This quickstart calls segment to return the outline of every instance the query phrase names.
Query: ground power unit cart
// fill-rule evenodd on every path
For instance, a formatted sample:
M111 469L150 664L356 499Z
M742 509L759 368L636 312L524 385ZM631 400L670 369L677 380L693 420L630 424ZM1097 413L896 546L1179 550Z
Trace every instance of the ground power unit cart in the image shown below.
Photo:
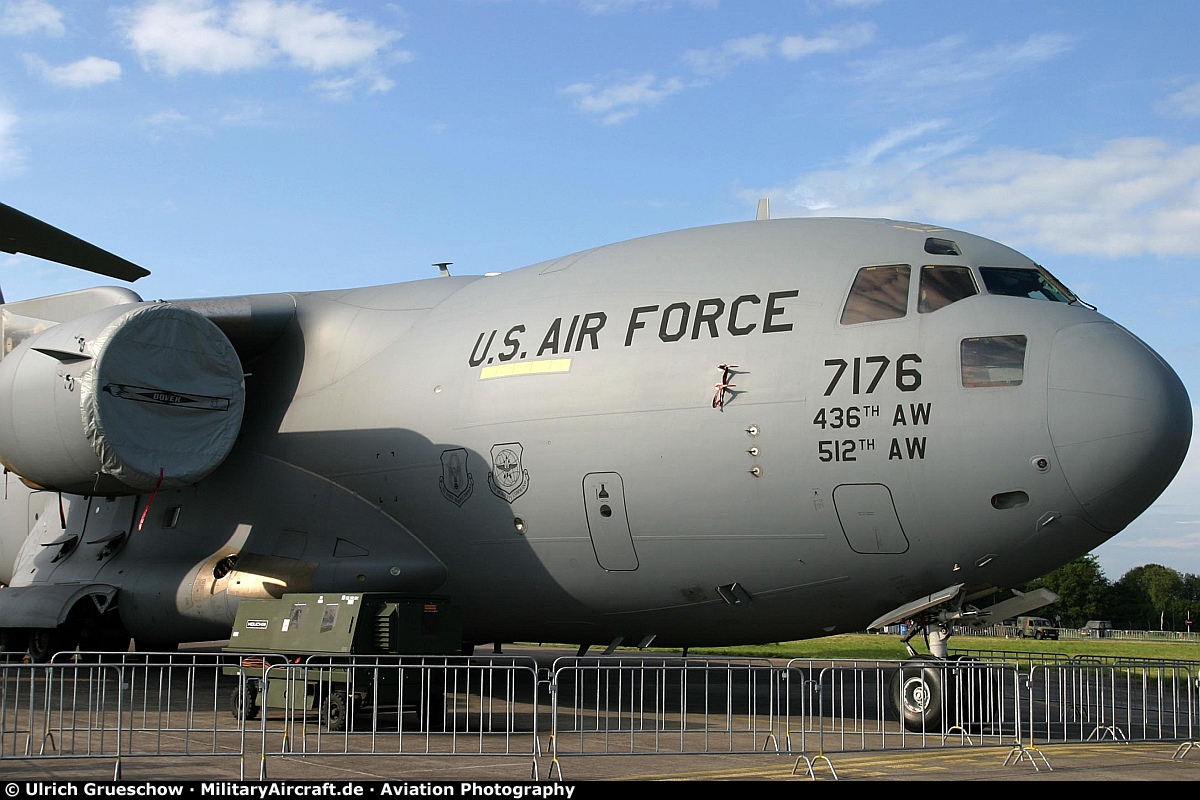
M284 709L305 719L318 720L334 731L344 730L357 713L413 715L424 730L444 721L446 659L433 658L461 653L461 610L443 597L383 593L287 594L278 599L241 601L226 652L240 655L239 665L226 667L225 673L240 676L231 698L231 712L246 721L257 717L261 709Z

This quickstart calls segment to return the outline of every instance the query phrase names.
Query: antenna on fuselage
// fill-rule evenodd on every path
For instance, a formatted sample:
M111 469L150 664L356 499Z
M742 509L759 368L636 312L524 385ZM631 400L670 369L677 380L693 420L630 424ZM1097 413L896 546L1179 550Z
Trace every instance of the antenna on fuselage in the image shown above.
M757 208L756 221L770 220L770 215L769 198L759 199Z
M450 272L448 268L453 262L435 262L432 266L438 267L440 272L440 277L450 277Z

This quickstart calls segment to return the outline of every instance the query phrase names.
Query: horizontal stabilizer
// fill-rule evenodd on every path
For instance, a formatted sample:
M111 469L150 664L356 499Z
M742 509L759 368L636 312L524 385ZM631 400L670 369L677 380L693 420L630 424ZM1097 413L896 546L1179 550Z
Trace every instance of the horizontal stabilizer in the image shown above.
M0 250L13 254L21 253L56 262L120 280L133 281L150 274L148 270L13 208L0 203Z

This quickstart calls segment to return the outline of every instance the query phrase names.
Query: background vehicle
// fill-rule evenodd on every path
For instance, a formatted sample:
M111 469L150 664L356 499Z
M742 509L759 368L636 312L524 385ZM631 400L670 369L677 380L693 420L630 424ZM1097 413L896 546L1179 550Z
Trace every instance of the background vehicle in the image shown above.
M1107 620L1089 620L1081 630L1081 636L1087 637L1106 638L1111 636L1111 631L1113 627L1111 622Z
M1023 638L1031 638L1039 640L1046 639L1059 640L1059 630L1051 624L1049 620L1043 617L1027 616L1017 617L1018 637Z

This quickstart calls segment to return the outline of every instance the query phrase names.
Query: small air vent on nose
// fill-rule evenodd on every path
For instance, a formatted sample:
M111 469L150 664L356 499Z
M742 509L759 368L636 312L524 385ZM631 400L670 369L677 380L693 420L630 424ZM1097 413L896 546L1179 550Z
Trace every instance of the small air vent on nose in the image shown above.
M994 495L991 499L992 506L997 509L1008 509L1021 507L1027 505L1029 501L1029 495L1022 491L1011 491Z

